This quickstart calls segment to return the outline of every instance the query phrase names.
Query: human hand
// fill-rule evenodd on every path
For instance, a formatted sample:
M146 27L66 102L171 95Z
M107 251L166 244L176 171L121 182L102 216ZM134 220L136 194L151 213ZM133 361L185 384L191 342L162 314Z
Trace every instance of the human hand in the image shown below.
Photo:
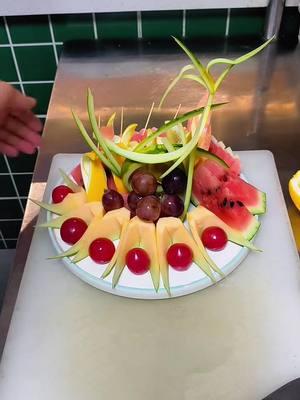
M33 114L32 109L36 104L36 100L31 97L26 96L5 82L0 82L0 152L10 157L16 157L20 153L33 154L38 146L40 145L41 139L39 133L42 129L42 122Z

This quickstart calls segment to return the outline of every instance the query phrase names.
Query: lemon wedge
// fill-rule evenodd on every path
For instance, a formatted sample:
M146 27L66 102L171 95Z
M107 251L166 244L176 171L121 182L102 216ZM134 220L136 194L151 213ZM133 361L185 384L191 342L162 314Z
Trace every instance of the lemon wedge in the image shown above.
M296 207L300 210L300 170L290 179L289 184L289 192L292 199Z

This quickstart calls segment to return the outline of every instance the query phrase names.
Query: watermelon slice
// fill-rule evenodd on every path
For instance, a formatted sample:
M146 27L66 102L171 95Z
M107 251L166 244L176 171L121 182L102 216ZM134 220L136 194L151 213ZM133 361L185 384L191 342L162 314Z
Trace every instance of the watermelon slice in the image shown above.
M233 154L232 150L230 147L226 147L222 141L217 141L216 137L212 137L209 148L209 151L225 161L226 163L230 168L231 173L235 175L240 175L241 171L241 164L240 160L238 156Z
M253 216L251 212L261 214L265 212L266 206L266 198L265 194L243 180L212 160L206 160L197 164L194 172L192 192L192 202L196 205L200 204L208 209L233 228L240 231L246 239L250 240L256 233L260 225L259 221Z
M222 189L222 196L237 202L240 206L245 205L248 210L253 214L257 215L260 214L264 214L266 210L266 194L243 180L237 177L232 177L226 182L224 182Z
M240 178L220 164L211 159L196 165L194 173L193 184L193 191L197 198L204 195L208 196L212 196L222 203L225 199L236 202L240 207L244 206L253 214L263 214L266 210L266 194Z

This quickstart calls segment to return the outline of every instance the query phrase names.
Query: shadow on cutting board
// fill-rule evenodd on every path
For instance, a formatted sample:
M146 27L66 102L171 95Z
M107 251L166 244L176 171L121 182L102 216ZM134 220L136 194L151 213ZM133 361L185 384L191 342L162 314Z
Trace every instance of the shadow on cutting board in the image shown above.
M300 400L300 378L297 378L278 389L274 392L263 399L264 400Z

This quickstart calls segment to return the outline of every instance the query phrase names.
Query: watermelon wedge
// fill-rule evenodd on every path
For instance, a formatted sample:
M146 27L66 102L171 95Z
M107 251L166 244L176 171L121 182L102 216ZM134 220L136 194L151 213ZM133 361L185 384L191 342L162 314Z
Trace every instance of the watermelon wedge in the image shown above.
M226 163L229 167L232 174L236 175L240 175L241 171L241 163L239 157L233 153L230 147L226 147L222 141L217 141L216 137L212 137L210 142L209 151L225 161Z
M216 162L212 158L196 165L194 172L193 185L193 195L200 201L202 196L204 195L209 198L210 196L217 199L220 204L226 199L229 201L233 201L241 207L245 206L251 214L263 214L266 210L266 194L245 181L231 172L231 170L225 169L221 164Z
M251 213L261 214L265 212L266 206L266 195L234 174L224 168L219 164L212 160L206 160L203 162L199 162L196 166L194 172L192 192L192 201L196 206L200 204L208 209L231 227L241 232L246 239L250 240L255 234L259 228L260 222Z

